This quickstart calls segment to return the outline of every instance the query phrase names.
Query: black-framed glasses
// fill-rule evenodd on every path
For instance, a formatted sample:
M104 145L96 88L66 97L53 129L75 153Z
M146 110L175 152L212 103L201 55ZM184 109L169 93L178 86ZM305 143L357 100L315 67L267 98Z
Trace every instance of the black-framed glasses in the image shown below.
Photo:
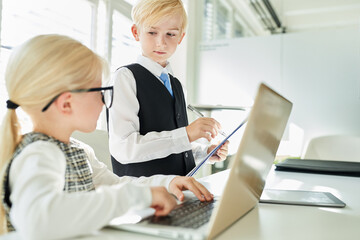
M112 106L113 100L113 86L108 86L110 87L91 88L87 89L78 89L66 91L65 92L79 93L88 92L93 92L100 91L102 95L102 100L106 108L110 108ZM46 111L50 106L63 92L54 97L42 110L42 112Z

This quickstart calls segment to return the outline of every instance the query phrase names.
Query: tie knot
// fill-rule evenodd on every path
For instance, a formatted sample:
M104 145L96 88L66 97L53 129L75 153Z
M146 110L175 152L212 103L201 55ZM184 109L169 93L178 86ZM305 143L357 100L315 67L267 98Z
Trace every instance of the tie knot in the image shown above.
M163 72L162 72L160 76L160 78L164 83L169 81L169 77L167 73Z

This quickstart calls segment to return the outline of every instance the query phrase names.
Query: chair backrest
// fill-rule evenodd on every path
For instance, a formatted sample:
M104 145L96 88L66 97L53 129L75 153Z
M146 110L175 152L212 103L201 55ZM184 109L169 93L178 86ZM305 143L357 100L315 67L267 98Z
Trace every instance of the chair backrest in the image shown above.
M96 156L98 160L106 164L108 168L112 171L111 156L110 157L108 135L107 131L103 130L96 129L96 130L90 133L85 133L77 131L75 131L72 135L72 137L77 139L87 144L93 148Z
M302 157L304 159L315 159L326 160L349 161L353 161L360 162L360 136L340 135L332 135L328 136L323 136L314 138L310 140L306 149Z

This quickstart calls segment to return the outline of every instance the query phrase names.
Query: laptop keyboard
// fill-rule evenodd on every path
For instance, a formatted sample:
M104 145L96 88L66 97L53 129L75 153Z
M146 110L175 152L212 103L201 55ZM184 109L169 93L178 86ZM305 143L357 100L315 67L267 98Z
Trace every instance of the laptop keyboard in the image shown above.
M161 217L153 216L150 218L150 222L156 224L171 226L176 226L196 229L208 222L211 216L212 211L215 205L215 201L206 202L202 202L199 200L195 199L191 200L185 202L178 207L171 211L167 216Z

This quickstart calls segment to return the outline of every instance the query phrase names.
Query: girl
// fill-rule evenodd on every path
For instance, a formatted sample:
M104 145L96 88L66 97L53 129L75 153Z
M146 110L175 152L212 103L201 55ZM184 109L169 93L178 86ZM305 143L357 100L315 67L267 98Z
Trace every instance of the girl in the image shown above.
M155 215L167 215L176 204L175 198L167 191L165 187L181 201L184 197L182 189L189 189L202 201L211 200L212 196L206 188L192 178L156 175L150 178L143 178L118 177L106 169L105 165L97 160L92 149L88 146L70 137L74 130L90 132L96 128L96 123L103 106L112 107L113 87L101 88L102 77L107 68L105 62L89 49L77 41L65 36L55 35L43 35L32 38L13 52L8 64L5 77L9 96L7 103L8 111L2 124L0 140L0 165L2 172L2 199L8 231L16 230L25 239L50 239L71 237L90 233L103 227L112 219L132 209L140 209L150 206L155 209ZM33 124L33 131L24 135L20 135L20 130L15 109L20 106L30 117Z

